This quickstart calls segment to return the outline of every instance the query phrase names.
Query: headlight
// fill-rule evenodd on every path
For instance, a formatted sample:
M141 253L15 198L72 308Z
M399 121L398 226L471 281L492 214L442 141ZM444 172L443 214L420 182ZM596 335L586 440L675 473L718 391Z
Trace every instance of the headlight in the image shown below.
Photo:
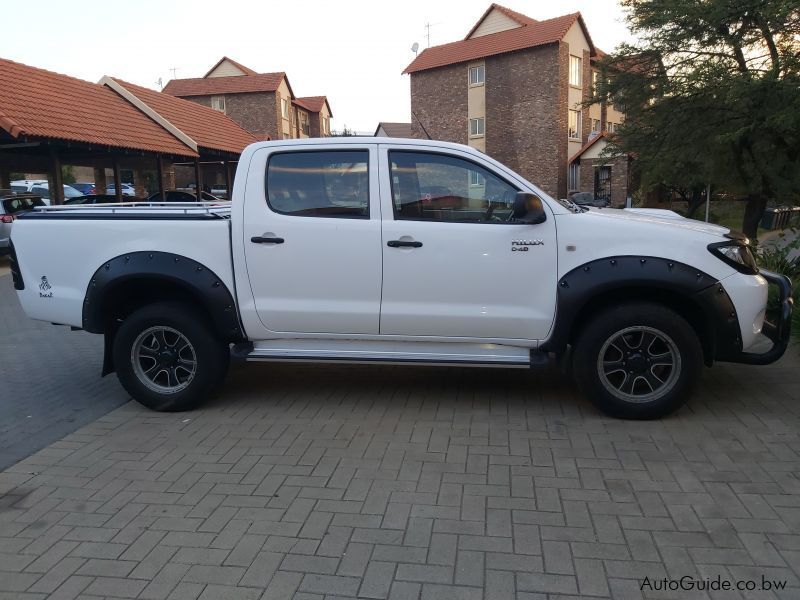
M710 252L731 266L738 271L747 274L754 275L758 273L758 267L755 260L749 245L740 242L732 241L726 241L724 242L714 243L707 246Z

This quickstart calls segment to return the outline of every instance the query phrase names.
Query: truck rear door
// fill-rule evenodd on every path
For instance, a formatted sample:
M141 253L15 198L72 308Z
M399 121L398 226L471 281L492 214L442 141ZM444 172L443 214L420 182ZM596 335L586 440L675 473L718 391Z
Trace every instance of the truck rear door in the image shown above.
M378 334L381 281L381 228L377 168L377 146L352 144L317 146L311 144L261 149L255 153L249 167L242 229L246 269L253 295L254 307L266 335L270 332L341 334ZM258 339L258 332L248 331L251 338Z

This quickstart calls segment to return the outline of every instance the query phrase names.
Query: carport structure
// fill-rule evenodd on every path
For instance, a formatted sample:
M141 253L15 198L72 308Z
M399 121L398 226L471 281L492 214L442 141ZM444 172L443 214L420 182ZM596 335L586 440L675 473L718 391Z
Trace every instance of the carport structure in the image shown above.
M174 185L174 163L193 164L197 189L202 189L204 171L222 171L229 191L232 185L234 166L242 150L257 139L222 113L209 108L106 76L97 84L0 58L0 189L9 187L12 172L48 173L52 203L63 203L62 164L94 167L96 189L106 190L106 168L112 168L116 194L121 201L121 166L132 170L137 191L143 188L143 173L148 170L156 171L159 193Z

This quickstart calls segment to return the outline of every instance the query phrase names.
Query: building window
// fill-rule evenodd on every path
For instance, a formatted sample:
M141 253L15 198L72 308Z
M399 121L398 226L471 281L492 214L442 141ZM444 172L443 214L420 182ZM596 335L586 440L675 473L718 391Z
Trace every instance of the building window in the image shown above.
M470 179L470 186L481 186L485 184L485 179L483 175L479 171L475 170L469 171Z
M570 55L569 60L569 84L573 86L580 87L582 83L582 59L576 56Z
M592 83L592 95L598 94L597 93L598 89L597 89L599 78L599 72L595 70L593 70L591 75L592 79L591 81Z
M595 132L600 132L601 128L601 121L598 119L592 119L592 131Z
M484 136L485 132L485 118L475 118L470 120L469 131L471 137L477 137Z
M322 132L323 134L327 134L329 133L329 129L328 118L326 117L322 117Z
M287 152L274 154L270 157L267 169L266 185L268 206L275 212L292 216L342 218L369 218L369 188L368 151L364 150L342 151Z
M575 110L569 109L568 128L568 134L570 139L579 140L581 139L581 113L579 110Z
M569 165L568 178L568 186L569 190L578 190L580 186L580 165L578 162L574 162Z
M607 131L610 133L614 133L616 129L617 125L615 123L611 122L607 122Z
M483 85L485 82L485 65L480 65L469 68L469 85Z
M224 113L226 112L225 97L223 96L211 96L211 108L220 112Z
M281 102L281 109L283 118L289 119L289 109L288 100L282 97Z
M301 111L299 114L299 121L300 131L305 135L310 135L309 117L307 113Z

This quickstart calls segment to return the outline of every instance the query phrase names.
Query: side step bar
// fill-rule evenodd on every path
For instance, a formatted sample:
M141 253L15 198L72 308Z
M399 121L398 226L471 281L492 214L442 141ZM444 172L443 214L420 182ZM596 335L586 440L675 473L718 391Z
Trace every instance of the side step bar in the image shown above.
M270 340L237 344L232 347L232 359L251 362L266 361L361 364L370 363L395 364L413 364L433 366L461 366L515 368L527 368L549 364L548 354L528 348L491 344L433 343L300 339L296 340Z

